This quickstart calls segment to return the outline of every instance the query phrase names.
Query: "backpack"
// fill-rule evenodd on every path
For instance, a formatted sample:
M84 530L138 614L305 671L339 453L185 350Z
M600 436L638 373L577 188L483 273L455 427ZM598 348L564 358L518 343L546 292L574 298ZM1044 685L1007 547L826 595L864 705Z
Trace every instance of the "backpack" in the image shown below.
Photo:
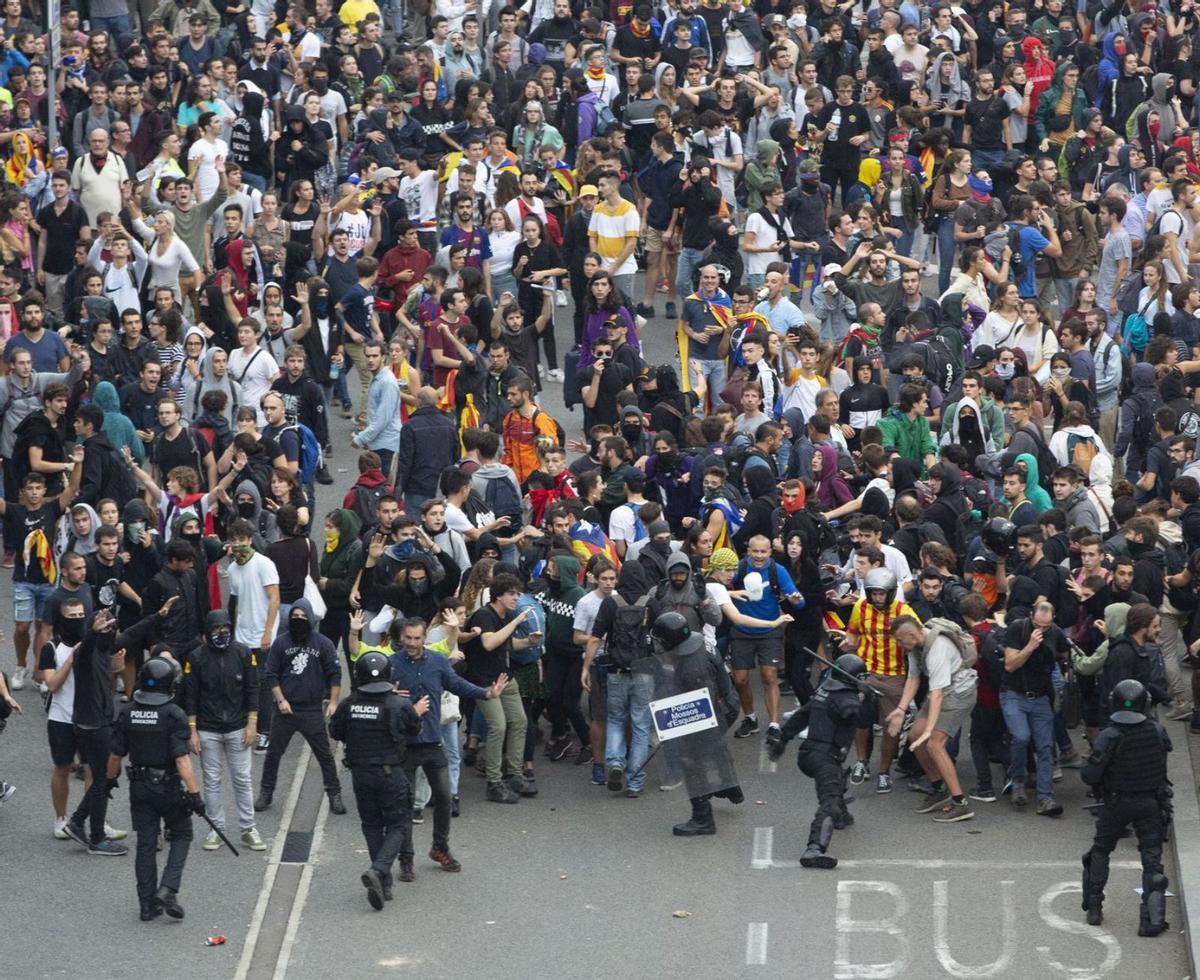
M1036 459L1038 466L1039 484L1053 499L1052 476L1055 470L1060 467L1057 459L1050 450L1042 432L1033 422L1021 431L1033 432L1037 445Z
M784 597L779 586L778 575L778 563L772 559L767 569L770 588L780 606L783 610ZM745 576L756 569L751 568L747 559L741 559L734 581L736 588L740 589L744 588Z
M534 632L546 633L546 614L542 603L538 598L523 592L518 598L515 611L518 615L528 609L530 615L515 631L514 636L525 637ZM510 660L514 664L523 666L536 663L545 652L544 641L521 650L511 649Z
M372 526L376 523L377 507L382 497L394 493L391 484L384 483L372 487L356 484L354 488L355 492L353 507L353 511L359 518L364 528Z
M322 449L312 430L305 424L297 422L285 427L280 434L290 430L296 430L300 446L299 469L298 474L302 485L307 485L311 483L318 468L322 465L323 459Z
M633 515L634 527L634 542L644 540L648 535L647 529L639 516L640 504L626 502L620 506L629 508Z
M550 415L546 417L550 417L555 427L555 436L557 445L562 448L566 448L566 434L564 429L560 423ZM530 421L536 438L536 421L539 415L543 414L540 409L536 409Z
M1151 392L1151 399L1148 405L1143 401L1141 409L1135 416L1133 426L1132 445L1140 446L1147 450L1156 442L1154 416L1157 410L1164 405L1156 387Z
M930 619L923 625L928 634L927 641L940 637L950 640L956 646L962 659L962 667L969 669L973 669L978 658L978 650L972 636L951 620L935 617Z
M1093 461L1099 453L1097 446L1093 438L1070 433L1067 442L1068 456L1072 464L1081 471L1085 479L1090 477L1090 468Z
M593 136L601 136L605 135L609 127L617 123L618 121L609 103L598 97L595 104L595 122L593 130Z
M914 343L908 353L922 354L925 361L923 372L925 376L944 393L948 393L957 382L962 372L961 365L956 363L944 337L939 334L932 337L928 340Z
M615 591L611 596L617 608L614 614L606 645L608 661L613 666L627 670L637 661L642 659L647 632L646 628L648 595L640 596L634 604L630 604Z
M520 498L507 478L500 478L487 480L484 496L484 502L486 509L492 512L496 520L502 517L509 517L513 527L519 527L522 520L522 506Z
M995 692L1000 691L1005 673L1004 665L1004 649L1006 638L1006 628L992 624L990 629L981 639L978 666L986 682Z
M246 464L241 474L242 478L250 480L259 492L261 498L265 499L269 494L272 469L271 460L262 452L253 452L246 455ZM234 489L236 493L236 482Z
M1009 266L1013 282L1019 283L1025 278L1025 262L1021 252L1020 230L1026 225L1018 225L1014 224L1009 227L1007 235L1007 243L1011 251Z

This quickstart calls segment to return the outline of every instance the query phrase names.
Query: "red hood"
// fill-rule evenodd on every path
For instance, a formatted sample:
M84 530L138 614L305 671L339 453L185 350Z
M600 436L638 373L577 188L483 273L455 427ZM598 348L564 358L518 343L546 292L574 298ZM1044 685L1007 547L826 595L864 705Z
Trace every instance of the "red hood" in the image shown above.
M356 481L356 485L371 488L386 484L387 480L386 476L380 468L376 467L363 472Z

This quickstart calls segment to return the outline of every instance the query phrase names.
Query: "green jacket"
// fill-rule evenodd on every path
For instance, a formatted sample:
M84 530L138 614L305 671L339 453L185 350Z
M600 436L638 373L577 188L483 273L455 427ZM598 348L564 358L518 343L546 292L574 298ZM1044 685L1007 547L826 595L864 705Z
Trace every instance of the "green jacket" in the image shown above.
M1056 70L1050 87L1043 92L1039 99L1035 120L1036 137L1039 141L1047 138L1054 129L1069 128L1071 135L1083 127L1083 113L1088 106L1087 96L1081 85L1076 85L1071 104L1072 121L1070 127L1054 127L1051 122L1057 114L1057 105L1063 93L1062 78L1069 67L1078 71L1078 67L1073 61L1064 61Z
M553 554L552 559L557 569L557 580L552 587L540 595L546 617L546 637L545 646L547 653L571 656L581 656L582 650L574 641L574 620L576 604L586 593L579 583L580 562L576 557L563 554Z
M892 449L921 466L922 475L926 475L925 456L936 454L936 448L927 418L922 415L912 418L907 413L903 413L897 408L893 408L876 423L883 434L885 448Z
M761 192L768 184L780 181L779 166L769 162L779 151L779 143L770 139L763 139L756 143L756 158L748 163L744 172L743 179L747 192L747 212L754 212L763 207L764 203Z
M1048 493L1040 484L1040 472L1038 462L1032 454L1022 453L1016 457L1015 463L1023 463L1026 467L1026 481L1025 494L1027 498L1034 506L1036 511L1039 515L1052 507L1053 504Z
M339 525L339 537L337 545L332 552L326 551L322 553L320 561L321 576L327 580L325 588L321 590L329 610L344 610L349 608L349 595L359 571L363 567L365 560L363 545L358 536L361 531L361 521L352 510L341 509L334 512L333 521Z

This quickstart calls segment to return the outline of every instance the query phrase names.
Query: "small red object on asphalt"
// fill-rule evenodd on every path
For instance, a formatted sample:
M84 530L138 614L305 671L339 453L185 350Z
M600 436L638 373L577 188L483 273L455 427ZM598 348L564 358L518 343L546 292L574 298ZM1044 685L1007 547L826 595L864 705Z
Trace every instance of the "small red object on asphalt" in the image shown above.
M218 946L226 944L226 937L222 935L212 936L207 938L206 943L207 946Z

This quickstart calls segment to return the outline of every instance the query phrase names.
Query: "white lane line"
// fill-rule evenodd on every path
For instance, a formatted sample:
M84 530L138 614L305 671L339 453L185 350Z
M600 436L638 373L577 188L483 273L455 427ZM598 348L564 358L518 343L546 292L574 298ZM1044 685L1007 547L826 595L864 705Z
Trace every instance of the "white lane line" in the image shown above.
M234 980L245 980L254 954L255 948L279 866L289 827L296 807L311 754L310 748L305 741L293 778L278 831L272 845L268 865L258 897Z
M315 823L309 859L303 868L284 936L273 980L284 980L292 951L294 947L313 873L313 864L322 842L325 825L329 814L327 793L322 792L322 800Z
M747 929L746 954L746 965L765 965L767 961L768 923L749 923Z
M767 746L764 740L760 748L759 769L760 773L777 773L777 761L771 759L767 751Z
M773 827L757 827L754 831L751 868L755 870L760 870L769 868L773 866L772 854L773 850Z

